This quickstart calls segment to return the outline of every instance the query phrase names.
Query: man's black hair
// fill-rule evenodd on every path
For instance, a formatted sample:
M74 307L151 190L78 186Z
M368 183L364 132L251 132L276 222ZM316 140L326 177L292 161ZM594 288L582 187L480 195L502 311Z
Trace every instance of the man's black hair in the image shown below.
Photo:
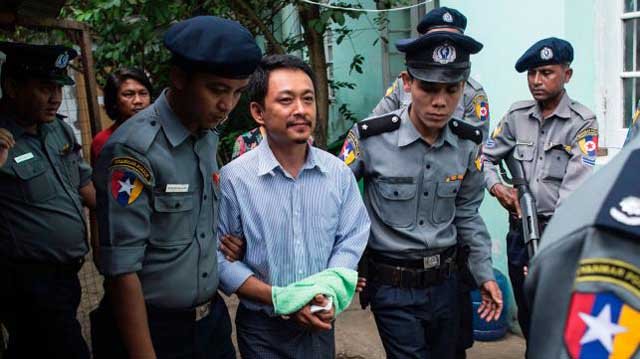
M137 81L147 89L151 98L153 90L150 80L142 70L135 68L119 68L108 76L106 83L103 89L104 97L104 107L109 117L114 121L124 120L119 118L120 114L117 101L118 91L121 85L127 80L131 79Z
M282 69L290 69L302 71L309 76L313 84L314 90L316 90L316 80L314 72L308 64L301 59L292 55L278 54L276 55L268 55L263 58L250 79L249 88L249 98L250 102L256 102L264 106L264 100L267 94L269 75L271 71Z

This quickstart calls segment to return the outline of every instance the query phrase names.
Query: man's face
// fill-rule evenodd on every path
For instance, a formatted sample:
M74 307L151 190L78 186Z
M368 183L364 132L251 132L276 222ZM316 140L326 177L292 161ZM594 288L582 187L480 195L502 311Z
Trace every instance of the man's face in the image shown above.
M412 111L418 121L427 128L434 129L441 129L446 125L453 114L458 104L464 89L464 81L453 83L438 83L422 81L414 78L410 78L408 73L403 74L404 86L405 91L410 92L412 97Z
M147 88L139 82L133 79L126 79L119 87L117 95L117 101L118 111L122 120L125 120L131 117L143 109L149 106L150 102L150 94Z
M564 85L569 82L572 74L572 69L566 65L558 64L553 64L529 69L527 75L529 90L536 101L545 101L549 99L557 97L564 89Z
M13 80L9 80L9 84L8 95L13 99L15 106L15 110L21 121L25 121L28 124L36 124L45 123L53 121L62 101L62 86L55 82L49 80L33 79L34 78L20 81Z
M311 79L303 70L291 69L277 69L270 72L268 79L268 89L264 101L264 106L256 102L251 102L251 111L256 122L265 127L270 141L274 141L283 144L305 144L311 135L316 123L316 103L314 87Z
M209 73L198 73L188 74L180 71L174 80L174 86L179 90L180 102L184 107L182 111L187 114L189 123L197 123L199 129L208 129L213 128L226 119L237 104L242 94L248 85L249 79L233 79L220 77Z

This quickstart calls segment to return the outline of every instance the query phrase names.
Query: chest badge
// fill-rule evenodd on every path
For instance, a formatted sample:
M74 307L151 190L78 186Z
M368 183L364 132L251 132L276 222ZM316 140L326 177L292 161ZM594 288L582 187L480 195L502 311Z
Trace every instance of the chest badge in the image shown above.
M16 163L20 163L34 158L34 156L32 152L29 152L22 155L15 157L14 160Z

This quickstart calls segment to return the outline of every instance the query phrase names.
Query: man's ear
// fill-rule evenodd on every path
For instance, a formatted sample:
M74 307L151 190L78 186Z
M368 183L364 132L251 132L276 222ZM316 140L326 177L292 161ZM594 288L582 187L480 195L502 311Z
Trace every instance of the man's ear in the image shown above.
M567 67L565 70L565 84L569 83L569 82L571 78L573 73L573 69L571 67Z
M263 107L259 103L254 101L250 103L250 110L251 114L254 119L260 126L264 126L264 119L263 117L264 111Z
M400 75L402 79L403 83L403 90L408 93L411 92L411 84L413 80L407 71L402 71Z
M180 68L176 66L171 66L170 71L170 82L173 87L178 90L182 91L186 88L187 84L187 79L188 77L186 72Z

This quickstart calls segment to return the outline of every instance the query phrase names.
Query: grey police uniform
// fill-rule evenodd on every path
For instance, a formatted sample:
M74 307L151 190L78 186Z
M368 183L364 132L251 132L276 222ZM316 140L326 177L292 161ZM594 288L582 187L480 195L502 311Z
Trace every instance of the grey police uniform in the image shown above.
M91 179L91 168L80 156L80 147L71 128L60 117L50 123L39 125L39 135L28 134L7 115L1 115L0 120L0 128L9 129L17 143L9 150L8 161L0 169L0 198L2 199L0 229L0 256L6 259L17 261L27 261L54 264L72 264L77 265L88 251L86 236L86 224L81 197L78 190L88 184Z
M497 163L513 150L513 155L523 163L525 175L537 203L538 213L542 215L551 216L558 205L590 175L595 164L598 130L598 125L595 115L587 107L572 99L565 92L555 111L547 118L543 119L540 107L535 100L522 101L514 103L484 145L484 168L487 190L501 182Z
M217 283L215 223L217 219L217 188L213 180L218 171L215 155L219 136L210 130L194 136L184 127L167 102L165 92L151 106L123 124L111 137L99 158L94 177L98 193L98 219L100 224L101 270L107 277L136 272L140 279L147 304L162 308L187 309L210 301L216 292Z
M16 120L35 120L31 118L17 118L27 114L14 114L13 99L7 98L0 119L0 127L10 131L16 144L8 150L8 159L0 168L0 319L9 333L6 358L35 358L46 357L84 359L90 356L76 316L81 296L80 283L77 274L88 251L87 230L80 189L90 184L91 169L81 158L79 145L72 130L58 114L51 122L36 122L36 134L28 133ZM66 71L69 61L78 55L74 50L61 46L0 42L0 51L6 55L7 62L3 66L3 78L11 78L24 86L25 79L36 79L58 86L74 84ZM53 94L51 98L58 98L59 94Z
M480 83L470 77L466 82L463 94L455 111L453 117L461 120L481 129L483 136L483 140L488 138L490 124L489 105L486 93ZM398 77L394 82L387 90L384 97L378 103L372 111L371 116L375 117L383 115L401 108L408 107L411 102L411 94L404 91L402 77Z
M640 262L640 191L638 169L640 165L640 137L636 136L623 150L604 167L599 170L559 207L542 238L538 253L533 257L529 275L526 281L527 294L532 306L532 315L529 358L640 358Z

